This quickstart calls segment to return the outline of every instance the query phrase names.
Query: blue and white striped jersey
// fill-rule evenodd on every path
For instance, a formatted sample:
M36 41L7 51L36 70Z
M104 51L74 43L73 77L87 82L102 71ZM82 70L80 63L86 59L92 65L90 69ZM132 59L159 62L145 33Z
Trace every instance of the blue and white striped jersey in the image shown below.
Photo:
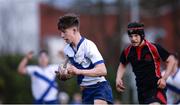
M170 104L180 104L180 68L178 68L175 73L174 75L169 76L166 82L167 82L167 93L166 91L167 99L167 103Z
M65 56L66 54L69 59L71 64L75 66L76 68L85 70L87 69L91 69L93 68L98 64L104 63L104 61L102 57L95 44L91 41L83 37L82 37L77 46L77 48L73 48L73 47L71 44L67 44L64 50ZM104 76L96 77L92 77L88 76L78 75L78 84L82 86L87 86L95 84L98 82L106 81L105 77Z
M56 100L57 99L58 91L58 86L55 79L56 77L55 71L57 71L59 66L59 65L54 64L52 65L53 64L46 66L48 67L43 68L37 65L28 65L26 68L27 73L31 78L31 85L32 93L34 97L35 100L46 101Z

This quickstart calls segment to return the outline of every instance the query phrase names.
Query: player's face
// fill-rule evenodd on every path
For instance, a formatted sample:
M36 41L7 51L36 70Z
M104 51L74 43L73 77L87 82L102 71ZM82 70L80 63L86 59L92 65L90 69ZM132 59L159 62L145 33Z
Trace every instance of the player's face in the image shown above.
M45 53L41 53L39 56L38 61L40 66L46 67L47 66L49 62L48 55Z
M130 40L132 45L135 46L139 46L139 45L141 41L141 39L140 35L136 34L132 34L128 36L130 37L129 38Z
M75 32L75 27L70 27L72 28L68 28L63 31L63 33L61 30L61 34L60 34L63 39L68 43L73 43L74 41L75 34L74 36Z

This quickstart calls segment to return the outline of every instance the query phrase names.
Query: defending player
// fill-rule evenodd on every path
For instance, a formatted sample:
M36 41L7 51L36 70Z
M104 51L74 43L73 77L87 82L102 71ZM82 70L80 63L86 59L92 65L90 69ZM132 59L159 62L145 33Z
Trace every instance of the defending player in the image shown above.
M79 84L82 90L82 98L83 104L106 104L111 103L113 102L112 95L112 91L110 86L104 76L108 75L107 74L106 68L102 57L95 44L91 41L81 36L79 29L80 24L79 19L76 15L72 14L67 14L67 15L60 17L58 24L58 28L60 32L61 37L68 43L64 50L65 56L66 54L70 62L70 66L67 66L68 73L73 75L77 75L78 84Z
M56 82L55 79L56 76L55 71L56 70L58 69L58 65L51 65L47 64L49 63L48 55L47 51L43 50L39 52L38 63L40 64L36 65L27 65L28 61L31 59L32 59L33 54L34 53L30 52L24 57L20 63L18 68L18 72L23 75L27 74L28 75L31 77L31 86L32 92L34 99L34 104L57 104L58 100L57 99L58 91L58 87Z
M176 63L173 69L173 70L168 78L166 82L167 84L167 93L166 91L167 99L167 103L170 104L180 104L180 69L178 65L178 58L176 55L176 60L177 58Z
M125 70L126 64L131 63L133 70L134 73L136 77L136 82L138 94L138 99L140 104L158 104L160 103L165 104L166 102L166 98L164 89L166 86L166 80L170 74L174 64L175 64L175 60L174 56L170 55L166 50L159 45L157 44L151 43L145 39L144 29L144 25L143 24L134 22L135 23L130 23L128 26L128 35L131 42L131 45L130 45L125 49L123 51L120 58L120 61L117 73L116 82L116 87L118 91L122 92L124 89L123 80L122 80ZM161 59L166 62L167 65L165 74L162 78L160 71L160 59Z

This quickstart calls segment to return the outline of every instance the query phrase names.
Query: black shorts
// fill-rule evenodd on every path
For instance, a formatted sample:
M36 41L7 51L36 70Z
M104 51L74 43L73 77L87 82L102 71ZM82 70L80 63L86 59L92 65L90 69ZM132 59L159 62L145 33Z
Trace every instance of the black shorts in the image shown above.
M145 92L138 92L138 99L140 104L149 104L155 102L157 102L162 104L166 104L167 102L165 91L165 89L158 89L160 88L156 89L149 90Z

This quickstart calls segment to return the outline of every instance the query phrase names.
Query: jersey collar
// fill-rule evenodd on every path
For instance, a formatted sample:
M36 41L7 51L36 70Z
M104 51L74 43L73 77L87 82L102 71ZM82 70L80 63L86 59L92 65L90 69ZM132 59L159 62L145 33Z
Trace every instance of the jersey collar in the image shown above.
M78 50L80 46L84 40L86 38L82 37L81 38L78 44L77 45L77 49L76 50L74 49L72 44L70 44L70 46L73 50L75 54Z
M86 38L82 37L81 38L77 46L77 52L80 46L84 40Z

